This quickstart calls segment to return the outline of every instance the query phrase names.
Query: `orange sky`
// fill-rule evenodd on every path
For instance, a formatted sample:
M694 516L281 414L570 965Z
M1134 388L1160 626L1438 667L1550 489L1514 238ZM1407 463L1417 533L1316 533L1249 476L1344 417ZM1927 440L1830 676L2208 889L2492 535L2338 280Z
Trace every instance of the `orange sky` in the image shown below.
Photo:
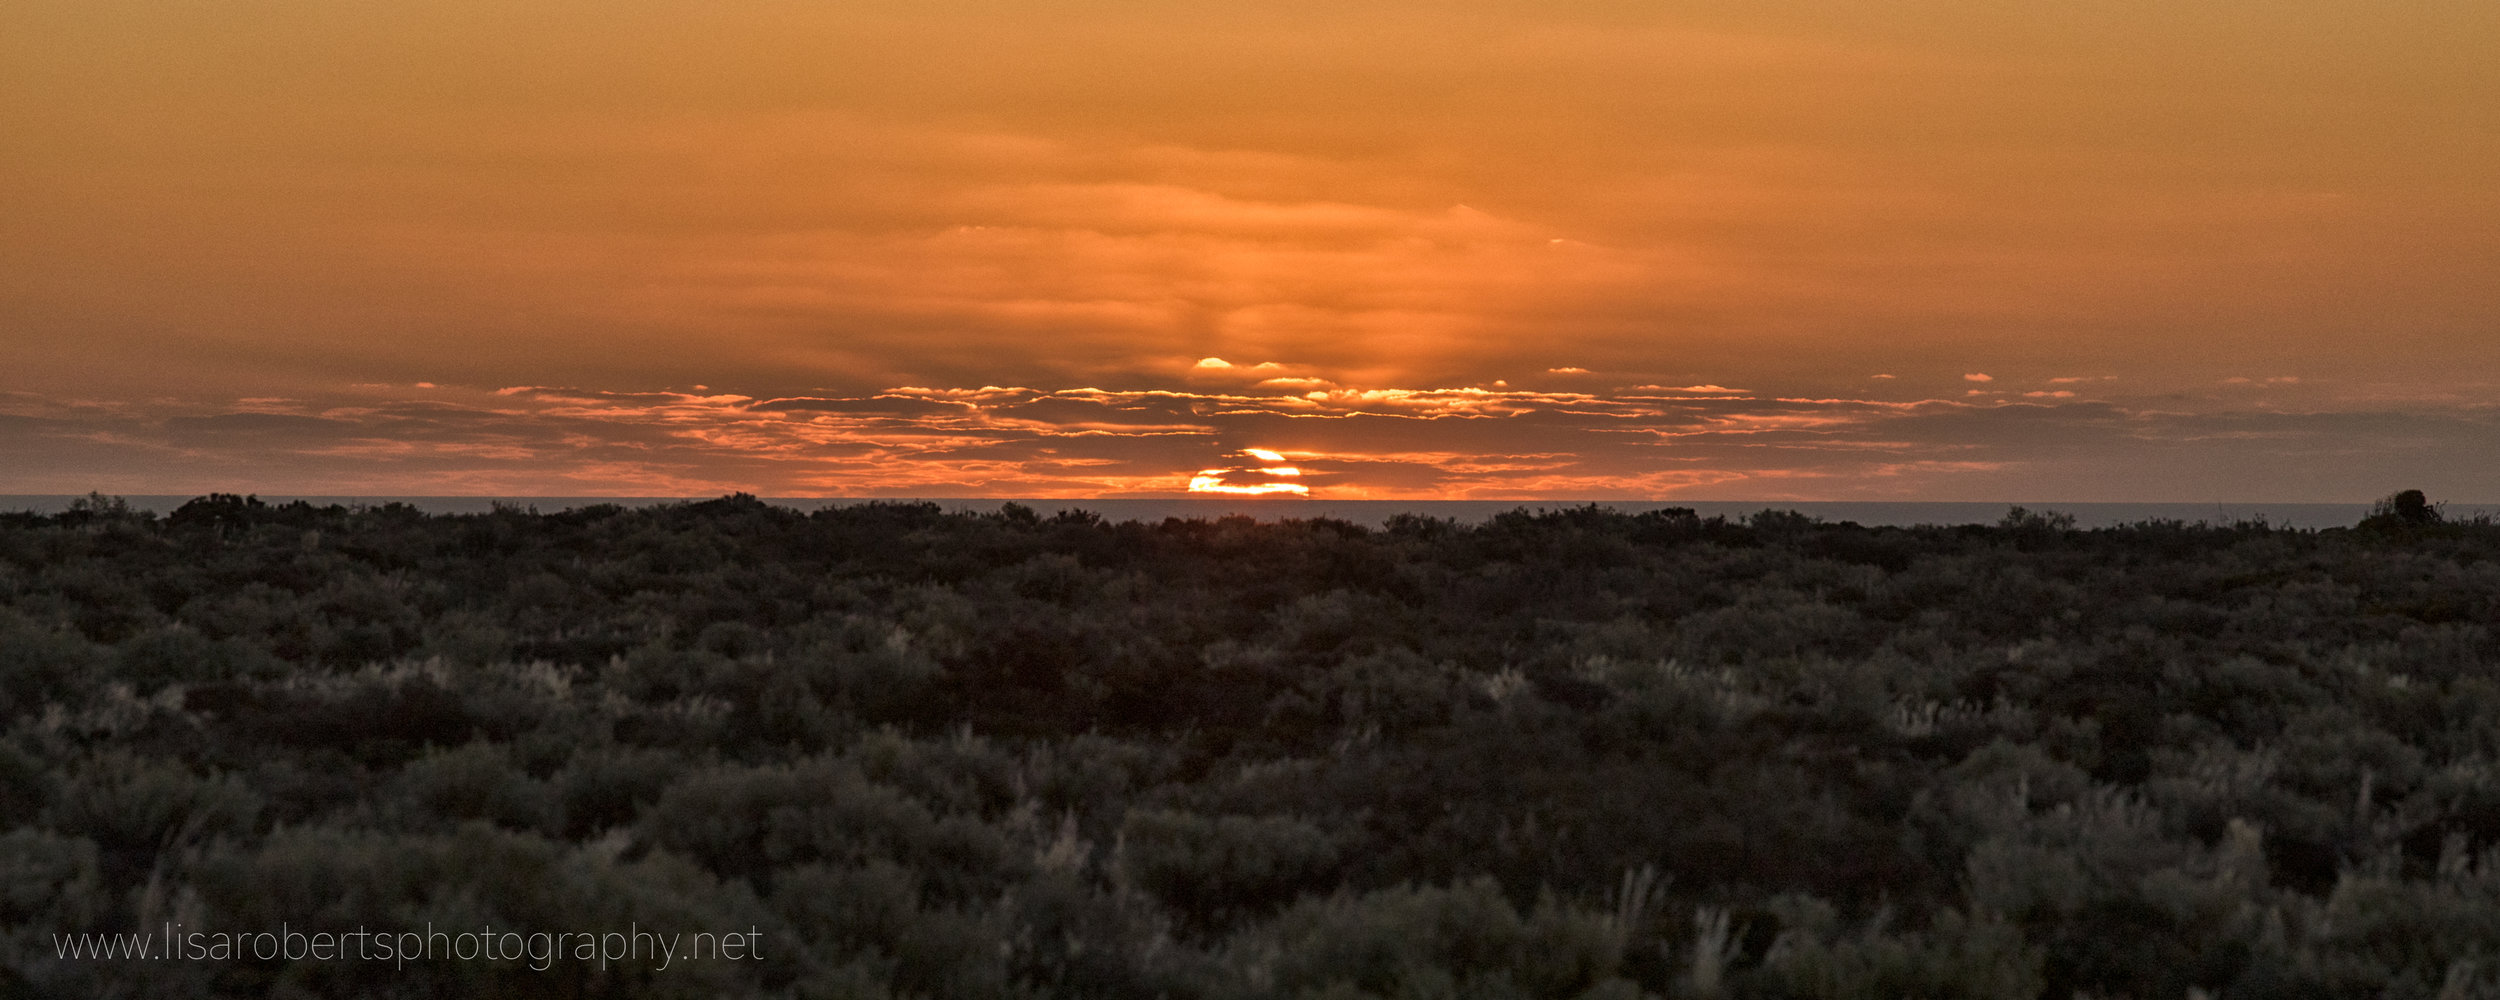
M1324 496L2363 500L2409 485L2462 501L2500 498L2500 100L2500 7L2487 0L1814 4L1759 2L1012 3L587 0L368 3L20 0L0 48L0 492L1125 495L1281 478Z

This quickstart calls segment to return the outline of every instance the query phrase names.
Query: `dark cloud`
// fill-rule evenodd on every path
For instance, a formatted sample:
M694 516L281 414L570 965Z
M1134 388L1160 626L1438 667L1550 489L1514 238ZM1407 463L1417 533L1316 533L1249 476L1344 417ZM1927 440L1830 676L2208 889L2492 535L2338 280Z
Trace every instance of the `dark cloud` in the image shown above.
M764 400L751 404L749 409L760 412L787 412L897 416L959 415L973 412L969 403L908 396L877 396L860 398L793 397Z
M166 418L162 423L163 434L171 443L184 446L217 447L222 443L281 442L286 446L351 438L367 432L367 428L355 421L291 414L247 412Z

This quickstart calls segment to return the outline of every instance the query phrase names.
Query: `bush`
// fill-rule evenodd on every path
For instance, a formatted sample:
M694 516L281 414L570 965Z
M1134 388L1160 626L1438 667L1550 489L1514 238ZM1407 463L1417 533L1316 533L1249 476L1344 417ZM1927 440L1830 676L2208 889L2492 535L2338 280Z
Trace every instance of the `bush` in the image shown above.
M1164 810L1132 810L1125 818L1119 837L1120 869L1130 883L1182 917L1188 926L1208 932L1274 913L1305 892L1334 887L1339 847L1325 831L1305 821L1287 817L1203 816Z
M1524 920L1490 880L1475 880L1443 888L1401 888L1360 895L1343 893L1294 905L1276 921L1273 968L1273 988L1286 996L1527 998L1534 997L1637 997L1637 987L1613 974L1622 961L1622 934L1603 918L1547 904Z

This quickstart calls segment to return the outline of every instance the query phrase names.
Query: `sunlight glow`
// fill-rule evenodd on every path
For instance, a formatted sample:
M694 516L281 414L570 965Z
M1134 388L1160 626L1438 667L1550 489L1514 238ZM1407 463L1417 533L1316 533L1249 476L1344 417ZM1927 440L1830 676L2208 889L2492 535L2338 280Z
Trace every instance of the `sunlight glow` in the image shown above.
M1308 497L1311 487L1298 482L1285 481L1301 477L1304 473L1299 467L1278 465L1244 466L1203 469L1192 478L1188 487L1188 492L1239 495L1265 495L1286 494ZM1244 448L1234 454L1263 463L1283 462L1286 458L1282 453L1266 448Z
M1201 471L1190 482L1189 491L1193 493L1204 493L1242 495L1258 495L1289 494L1304 496L1309 495L1309 488L1303 484L1278 482L1247 484L1232 484L1224 481L1223 475L1230 470L1215 469Z

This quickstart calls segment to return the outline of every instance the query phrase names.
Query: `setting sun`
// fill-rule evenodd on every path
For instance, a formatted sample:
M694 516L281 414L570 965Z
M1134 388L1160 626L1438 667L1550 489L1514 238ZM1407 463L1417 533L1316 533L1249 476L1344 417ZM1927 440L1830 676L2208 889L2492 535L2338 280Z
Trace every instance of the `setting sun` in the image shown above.
M1310 496L1312 491L1308 485L1294 481L1303 475L1302 469L1291 466L1263 465L1243 465L1232 467L1202 469L1189 480L1189 493L1252 496L1275 495ZM1258 448L1244 448L1236 454L1262 463L1282 462L1286 456L1273 450Z
M1194 493L1240 495L1274 495L1279 494L1308 495L1309 488L1299 483L1273 483L1235 484L1225 482L1222 477L1225 470L1208 470L1200 473L1191 480L1189 490Z

